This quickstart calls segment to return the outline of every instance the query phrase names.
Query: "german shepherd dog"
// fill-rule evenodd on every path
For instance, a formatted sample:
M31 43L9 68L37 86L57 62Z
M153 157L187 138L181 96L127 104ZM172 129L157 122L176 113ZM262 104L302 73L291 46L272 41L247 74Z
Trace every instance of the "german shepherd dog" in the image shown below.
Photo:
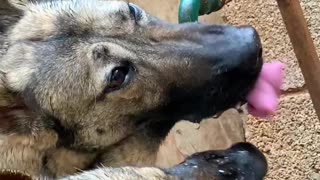
M11 0L4 2L17 13L19 18L12 26L0 28L5 34L5 52L0 62L0 169L21 172L36 178L72 179L76 180L87 179L213 179L229 179L262 180L267 170L266 159L260 151L249 143L238 143L226 150L201 152L190 156L182 163L167 169L154 167L155 157L160 144L177 121L184 119L195 122L222 112L239 104L244 104L246 95L254 85L262 66L262 49L258 34L255 29L249 26L238 27L230 26L205 25L199 23L171 24L163 22L151 16L134 4L117 1L79 0L34 1L26 0Z

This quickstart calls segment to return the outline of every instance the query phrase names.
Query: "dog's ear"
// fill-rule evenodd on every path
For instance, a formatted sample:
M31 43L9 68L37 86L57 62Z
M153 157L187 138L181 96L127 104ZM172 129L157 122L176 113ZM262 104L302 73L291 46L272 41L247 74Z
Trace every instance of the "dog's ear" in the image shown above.
M35 114L27 107L20 93L14 92L9 89L6 84L5 75L1 74L0 75L0 133L11 134L27 134L32 133L32 131L36 129L35 125L34 125L36 118Z

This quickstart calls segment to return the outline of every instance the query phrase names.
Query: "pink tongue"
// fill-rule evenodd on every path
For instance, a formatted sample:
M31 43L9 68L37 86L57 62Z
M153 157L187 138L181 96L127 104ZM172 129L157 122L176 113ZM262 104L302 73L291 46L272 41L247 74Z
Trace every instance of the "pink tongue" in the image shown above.
M258 79L254 88L250 93L247 98L248 104L248 112L253 115L261 118L265 118L270 115L274 114L277 108L280 95L280 90L283 79L285 65L279 62L274 63L267 63L263 65L261 73Z

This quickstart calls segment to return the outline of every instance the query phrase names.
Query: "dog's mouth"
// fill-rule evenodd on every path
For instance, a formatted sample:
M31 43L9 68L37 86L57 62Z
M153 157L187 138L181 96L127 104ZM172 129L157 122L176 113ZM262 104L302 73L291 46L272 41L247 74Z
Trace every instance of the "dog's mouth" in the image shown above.
M262 45L258 33L254 28L250 27L212 26L205 26L191 25L184 28L186 29L180 33L189 34L183 43L177 40L177 45L192 42L189 46L182 46L171 51L164 49L165 54L174 54L178 57L173 61L179 61L173 65L181 67L181 71L166 90L166 104L152 112L144 118L140 118L137 122L137 126L142 126L149 131L158 133L165 136L178 120L185 120L197 123L201 122L205 118L213 117L217 118L226 110L233 108L241 112L243 106L246 102L247 95L253 89L262 68L263 61L262 54ZM202 46L192 46L195 42ZM182 61L189 63L180 63Z
M207 117L208 116L203 117L200 115L194 114L190 114L188 115L184 115L182 119L190 121L196 123L200 123L203 119ZM246 101L239 101L236 105L229 108L228 109L234 109L239 113L243 113L243 105L247 103ZM224 113L227 109L226 110L221 110L216 112L211 115L212 118L217 119Z
M142 128L154 135L164 137L167 135L170 130L178 121L185 120L195 123L199 123L206 118L219 118L227 109L236 109L240 114L244 110L243 106L247 103L247 97L251 90L253 89L262 68L263 61L261 55L256 61L257 64L245 70L236 68L217 75L211 82L206 84L200 88L196 88L193 90L186 90L182 88L174 91L171 96L171 102L153 112L147 113L145 117L138 120L136 124L139 130Z
M248 102L245 100L241 101L239 101L236 105L230 108L230 109L234 109L239 113L243 113L243 109L242 107ZM218 112L212 116L212 117L216 119L220 117L224 112L225 111L222 111Z
M136 126L140 127L153 121L172 121L173 113L170 119L170 117L163 118L164 117L160 115L154 115L157 113L153 113L153 116L149 117L146 116L146 117L138 119L135 124L136 124ZM192 122L198 123L202 121L203 118L206 118L200 115L196 114L185 114L187 115L183 115L179 118L178 119L188 120ZM238 111L239 113L243 113L243 109L242 107L248 102L245 100L241 100L243 101L240 101L233 106L229 108L228 109L234 109ZM225 110L218 111L214 113L212 113L211 117L215 118L219 118L227 109L226 108ZM159 117L163 117L161 118Z
M253 71L243 72L244 71L237 72L225 72L215 77L214 81L199 89L195 89L194 91L185 91L185 89L181 89L174 93L173 92L172 101L164 107L154 112L146 113L147 116L138 120L136 124L137 126L149 131L154 135L165 137L170 130L175 124L177 122L181 120L186 120L194 123L198 123L207 118L219 118L227 109L236 109L239 113L243 113L243 107L247 102L246 97L253 88L261 70L262 66L262 59L260 55L257 61L257 65L250 69ZM239 81L239 75L241 75ZM233 70L238 71L238 69ZM213 89L213 87L218 87Z
M218 118L228 109L232 109L232 108L236 109L241 114L243 110L242 106L247 102L244 100L238 101L235 105L228 108L222 110L216 111L214 107L213 110L209 112L200 112L200 111L190 114L184 113L186 114L179 114L176 112L174 112L175 108L170 114L169 112L163 113L164 112L158 113L152 112L150 116L147 116L143 118L138 119L135 124L138 132L143 132L147 131L149 137L166 137L170 130L178 121L185 120L195 123L199 123L207 117Z

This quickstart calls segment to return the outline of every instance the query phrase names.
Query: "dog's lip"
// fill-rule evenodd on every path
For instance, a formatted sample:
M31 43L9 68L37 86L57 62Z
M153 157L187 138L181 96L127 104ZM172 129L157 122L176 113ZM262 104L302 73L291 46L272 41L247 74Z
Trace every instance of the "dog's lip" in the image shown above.
M151 118L142 118L138 119L135 123L136 126L138 127L142 127L146 124L148 124L151 120Z
M238 113L242 113L243 111L242 107L245 103L246 105L246 101L239 101L235 106L230 108L230 109L234 109L238 111ZM219 112L214 115L213 114L213 118L217 119L218 118L222 115L224 111L221 111Z
M171 119L167 118L169 119L166 118L164 119L162 118L158 118L154 117L154 118L146 116L146 117L136 120L135 125L136 127L140 127L142 128L146 125L154 121L166 121ZM185 120L196 123L200 123L203 119L206 119L203 117L199 117L199 115L193 114L188 114L190 115L186 115L177 120L177 121L181 120ZM235 108L239 113L241 113L243 112L242 106L247 103L245 99L241 98L237 104L236 102L236 105L230 107L229 109ZM218 118L228 109L214 113L211 117L216 118Z

